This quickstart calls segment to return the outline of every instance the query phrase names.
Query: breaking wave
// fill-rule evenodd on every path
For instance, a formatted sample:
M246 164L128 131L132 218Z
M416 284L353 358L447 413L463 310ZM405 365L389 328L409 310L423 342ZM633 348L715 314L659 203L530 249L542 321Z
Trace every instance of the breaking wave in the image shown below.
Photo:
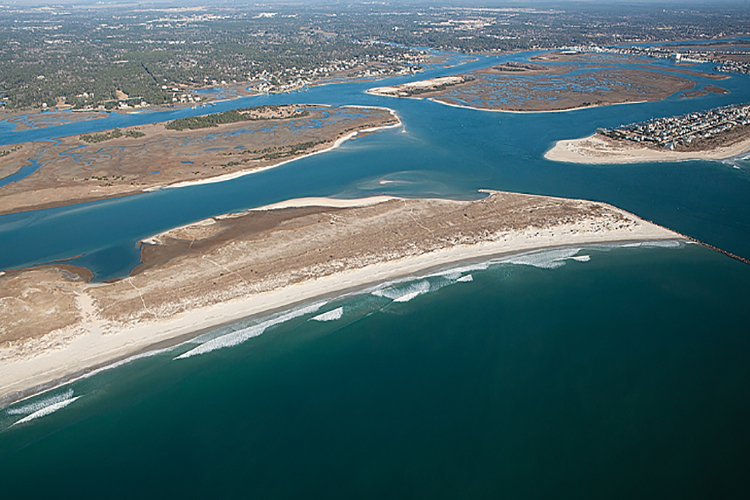
M210 340L187 352L174 358L175 360L188 358L193 356L207 353L219 349L231 347L241 344L250 339L263 334L265 330L273 326L316 311L326 303L322 302L297 309L275 317L265 321Z
M337 320L341 318L343 314L343 307L340 307L313 317L310 319L321 322Z
M460 278L462 274L460 270L451 270L438 275L445 278L449 280L456 280Z
M437 276L446 278L446 279L454 281L461 277L465 273L469 273L473 271L479 271L488 269L495 262L491 260L484 262L471 264L453 268L428 276L428 277Z
M10 408L6 410L6 413L12 415L24 415L36 412L44 408L72 398L74 393L73 389L70 389L65 392L48 398L18 407Z
M174 350L177 346L170 347L146 352L129 357L116 362L91 371L75 379L78 380L92 377L98 374L127 364L140 359L150 357Z
M504 262L513 264L526 265L546 269L555 269L565 265L564 261L575 257L581 249L579 248L563 248L558 249L516 256L508 258Z
M394 302L407 302L420 295L430 291L430 282L426 280L422 280L417 282L409 284L408 286L398 288L390 287L376 290L372 293L373 295L390 299Z
M672 240L665 240L663 241L648 241L639 243L637 246L644 248L679 248L683 245L680 241Z
M81 396L77 396L54 404L41 409L19 420L12 425L20 424L28 422L37 418L43 417L55 412L60 409L65 407L77 400Z
M473 277L471 274L467 274L467 275L459 277L456 281L459 282L471 282L473 281Z
M6 413L10 415L27 415L17 421L13 425L21 424L50 414L69 405L81 396L73 396L74 392L71 388L65 392L39 401L22 406L8 409Z

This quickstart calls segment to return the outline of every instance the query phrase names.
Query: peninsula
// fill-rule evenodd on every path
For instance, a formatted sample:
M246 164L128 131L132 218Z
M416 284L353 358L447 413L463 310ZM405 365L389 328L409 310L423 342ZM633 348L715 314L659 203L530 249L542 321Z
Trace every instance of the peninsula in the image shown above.
M172 121L67 137L54 141L30 142L0 149L0 214L38 209L127 195L189 183L218 181L273 167L290 160L325 151L358 134L400 125L400 120L392 110L381 108L340 106L285 105L281 106L261 106L185 118ZM2 185L1 180L30 165L36 165L38 169L26 177Z
M710 159L719 160L741 155L750 151L750 105L731 105L705 111L670 117L653 119L645 122L625 125L612 129L599 129L596 134L584 138L559 141L545 154L545 158L555 161L594 164L651 162Z
M398 278L456 266L459 262L476 261L558 247L619 242L683 239L680 235L611 206L595 202L499 192L494 192L478 201L377 197L358 200L301 199L245 212L214 217L155 235L142 243L142 263L127 278L105 283L92 283L90 271L61 264L0 273L0 401L8 401L53 383L153 348L157 345L177 344L203 331L255 315L264 315L300 304L357 290Z

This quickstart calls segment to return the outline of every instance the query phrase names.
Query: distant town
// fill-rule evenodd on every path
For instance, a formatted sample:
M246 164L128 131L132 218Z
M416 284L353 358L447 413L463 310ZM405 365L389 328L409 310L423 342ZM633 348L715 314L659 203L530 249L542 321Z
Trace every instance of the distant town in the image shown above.
M731 131L737 131L750 125L750 104L724 106L702 112L696 112L683 115L663 118L658 118L639 123L625 125L612 129L599 129L598 133L617 140L627 140L639 143L651 144L671 150L691 148L690 146L721 138Z
M694 45L687 46L678 50L674 47L644 47L640 46L622 47L605 47L591 45L587 46L579 46L565 47L561 50L570 53L600 53L646 57L660 59L670 59L678 63L713 63L718 64L714 69L719 72L732 73L750 74L750 59L750 49L704 50L699 49Z
M669 9L647 6L616 5L555 8L475 8L407 2L321 3L314 8L300 10L299 5L271 2L239 6L224 3L204 6L166 3L146 9L138 4L114 6L108 3L44 6L0 5L0 113L33 109L84 110L142 108L148 106L204 103L220 98L298 90L311 85L351 79L373 79L410 74L435 65L456 65L455 55L512 53L527 50L553 50L568 47L661 57L716 60L721 71L747 72L750 54L747 40L750 11L737 6L718 9ZM614 47L655 42L670 43L657 49ZM683 45L685 39L714 40L711 45Z

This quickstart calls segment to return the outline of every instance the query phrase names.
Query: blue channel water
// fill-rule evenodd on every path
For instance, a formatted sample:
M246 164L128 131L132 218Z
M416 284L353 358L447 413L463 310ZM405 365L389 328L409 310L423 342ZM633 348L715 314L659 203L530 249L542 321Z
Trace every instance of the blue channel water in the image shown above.
M138 241L166 229L214 215L302 196L356 197L375 194L475 198L482 188L606 201L648 219L740 255L750 258L750 164L747 160L707 161L609 166L591 166L549 162L542 155L559 139L583 137L602 127L710 108L725 104L750 101L750 77L740 75L718 82L731 93L683 100L674 96L661 102L602 107L559 113L514 114L460 109L428 101L371 96L363 92L369 87L477 69L506 59L525 60L530 53L501 57L487 57L455 68L431 70L418 76L394 78L380 82L350 83L314 87L305 92L250 97L221 102L212 106L126 115L113 113L106 118L71 124L2 134L0 142L10 143L29 140L49 140L59 136L77 134L259 104L306 103L376 105L395 109L404 123L403 130L389 130L351 141L331 153L301 159L283 166L226 182L147 193L120 199L0 216L0 268L16 268L80 256L72 262L92 269L99 281L127 275L139 262ZM695 77L702 84L712 81Z

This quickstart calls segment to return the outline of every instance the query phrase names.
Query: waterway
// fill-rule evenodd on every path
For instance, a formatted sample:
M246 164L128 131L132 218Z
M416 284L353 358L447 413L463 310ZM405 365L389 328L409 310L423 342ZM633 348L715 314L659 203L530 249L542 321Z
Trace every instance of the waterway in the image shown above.
M266 318L211 334L214 338L269 322L261 334L235 346L175 360L199 344L187 344L100 373L0 411L0 463L7 495L33 497L73 488L84 496L252 496L262 498L407 496L428 498L483 497L739 497L748 490L749 416L748 266L694 244L675 248L583 249L563 262L551 256L399 284L384 292L343 298L281 321ZM42 140L258 104L308 103L386 106L396 110L405 126L347 142L337 150L227 182L152 192L130 197L0 217L0 268L14 268L67 258L94 271L98 280L126 276L139 261L138 240L163 230L214 215L304 196L356 197L383 194L476 199L480 188L600 200L745 257L750 257L750 163L746 159L610 166L585 166L545 161L543 154L556 140L586 136L600 128L750 100L749 76L738 76L719 82L730 94L542 114L497 113L454 108L428 101L384 98L363 93L369 87L456 73L530 55L484 57L463 66L377 82L329 85L289 94L252 97L217 103L215 107L110 115L106 118L15 132L0 122L0 144Z

